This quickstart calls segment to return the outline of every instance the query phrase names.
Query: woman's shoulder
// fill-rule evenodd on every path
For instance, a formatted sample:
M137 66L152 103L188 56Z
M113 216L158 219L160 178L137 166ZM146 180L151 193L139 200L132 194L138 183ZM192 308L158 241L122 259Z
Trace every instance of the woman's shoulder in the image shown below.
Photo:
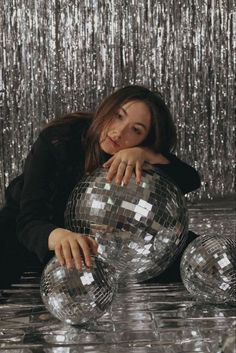
M81 114L77 115L74 113L70 114L60 119L57 119L51 123L48 124L40 133L39 137L49 143L54 145L60 143L73 139L75 137L78 139L85 135L91 123L91 119L90 116Z

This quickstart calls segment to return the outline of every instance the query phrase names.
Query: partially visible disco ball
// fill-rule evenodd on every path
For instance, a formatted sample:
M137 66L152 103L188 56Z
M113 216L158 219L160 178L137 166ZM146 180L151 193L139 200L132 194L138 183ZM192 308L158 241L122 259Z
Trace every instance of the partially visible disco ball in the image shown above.
M99 168L92 174L78 183L71 194L65 212L65 224L68 229L94 237L99 244L98 253L116 268L120 276L132 276L139 282L155 276L164 271L175 258L184 245L188 228L188 215L185 200L181 192L175 184L158 170L150 165L144 165L141 184L137 185L134 174L128 185L124 187L111 183L106 180L107 169Z
M181 275L184 285L190 293L198 299L213 302L236 302L236 242L233 238L214 235L204 235L195 239L186 249L181 260Z
M230 325L229 325L228 329L222 339L222 348L221 352L224 353L236 353L236 334L235 336L236 328L236 320Z
M55 317L64 322L74 325L81 325L98 318L103 315L110 306L112 302L117 286L116 274L114 268L109 265L100 258L92 257L92 267L90 271L84 267L79 271L75 268L68 269L60 265L55 256L46 266L42 274L40 288L41 296L46 307Z

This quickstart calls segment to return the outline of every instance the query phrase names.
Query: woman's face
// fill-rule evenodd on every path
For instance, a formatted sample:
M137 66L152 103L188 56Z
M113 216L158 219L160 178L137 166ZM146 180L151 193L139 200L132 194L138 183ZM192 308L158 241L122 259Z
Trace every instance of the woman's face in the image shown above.
M144 102L135 100L137 101L130 101L122 106L120 108L111 121L108 125L104 127L101 133L100 138L100 146L103 151L111 155L123 149L129 148L140 145L144 141L148 134L150 129L151 123L151 115L150 111L148 107Z

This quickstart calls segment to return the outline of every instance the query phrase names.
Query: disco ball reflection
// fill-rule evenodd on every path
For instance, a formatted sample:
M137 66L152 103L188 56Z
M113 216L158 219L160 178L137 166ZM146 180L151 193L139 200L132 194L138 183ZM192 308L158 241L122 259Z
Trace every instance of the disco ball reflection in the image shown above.
M204 235L197 238L188 246L183 255L181 261L181 275L184 285L191 294L201 301L220 302L232 302L236 303L236 299L235 295L236 291L236 242L234 237L211 235Z
M136 184L135 175L132 176L128 185L124 187L106 181L107 170L100 168L77 184L70 196L65 213L65 224L67 229L94 237L98 243L98 256L100 255L118 271L120 277L128 276L138 281L142 281L157 275L164 271L171 263L182 248L186 239L188 227L188 215L184 198L177 186L157 169L147 164L142 171L142 180L140 184Z
M69 324L76 325L86 324L91 320L95 320L101 316L110 308L117 286L116 274L114 268L106 263L100 258L92 257L92 267L90 271L84 267L80 272L75 268L68 269L60 265L57 259L53 257L46 266L41 277L40 290L41 296L46 307L54 316L60 320Z

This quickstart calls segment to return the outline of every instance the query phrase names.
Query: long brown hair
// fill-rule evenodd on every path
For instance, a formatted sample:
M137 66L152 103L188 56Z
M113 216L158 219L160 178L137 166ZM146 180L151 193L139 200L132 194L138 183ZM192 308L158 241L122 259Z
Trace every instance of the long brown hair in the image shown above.
M132 85L119 89L104 99L98 107L95 113L85 113L81 112L69 114L48 124L48 126L62 124L76 121L79 118L87 118L92 120L91 124L87 132L85 143L86 154L85 159L85 172L90 173L101 164L103 153L100 148L99 140L102 129L111 122L119 108L130 101L138 100L144 102L149 107L151 115L151 124L150 131L148 135L141 145L151 147L149 148L158 153L165 153L172 152L176 146L176 131L171 114L160 93L151 91L145 87L136 85Z

